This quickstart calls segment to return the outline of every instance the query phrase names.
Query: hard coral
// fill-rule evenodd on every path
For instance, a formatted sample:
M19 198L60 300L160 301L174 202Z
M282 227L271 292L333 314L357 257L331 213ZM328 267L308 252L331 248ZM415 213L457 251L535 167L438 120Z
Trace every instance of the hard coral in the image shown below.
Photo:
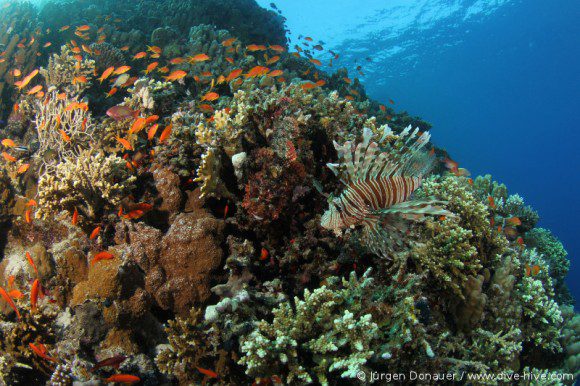
M80 95L91 85L90 80L93 76L95 68L95 62L91 59L83 59L79 61L73 56L75 56L67 46L62 46L60 54L53 54L49 59L47 67L39 69L48 87L53 87L61 92L65 92L69 95ZM80 80L83 76L87 81Z
M372 280L365 275L361 280L357 280L353 272L350 281L343 280L342 286L337 278L327 279L328 284L311 291L305 289L304 300L296 298L294 307L287 303L283 303L273 311L274 318L272 323L261 320L254 331L242 340L241 351L245 354L239 361L247 367L247 374L256 376L285 374L286 382L293 384L316 382L328 385L328 375L337 370L342 378L355 378L357 373L374 353L371 347L373 340L377 338L379 332L377 324L372 320L371 314L365 313L361 306L361 300ZM315 363L308 364L309 356Z
M107 156L103 153L87 150L80 153L78 157L65 158L62 162L56 165L53 172L43 174L39 179L38 190L39 215L45 218L65 210L72 213L76 208L81 215L91 220L95 220L102 214L104 210L116 207L124 197L128 195L133 186L135 179L131 174L124 160L113 155Z

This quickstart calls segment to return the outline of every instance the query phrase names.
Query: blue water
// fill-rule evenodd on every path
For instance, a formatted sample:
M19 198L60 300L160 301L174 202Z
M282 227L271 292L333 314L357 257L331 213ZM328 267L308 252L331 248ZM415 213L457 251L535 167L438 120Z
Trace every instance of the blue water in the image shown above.
M438 146L446 148L459 163L475 175L490 173L497 180L506 184L511 193L518 193L541 215L540 226L548 228L564 243L572 263L568 281L575 298L580 298L580 266L577 259L580 253L579 201L580 187L580 154L578 150L580 123L580 3L576 0L475 1L399 0L391 2L370 0L356 7L344 0L296 1L275 1L288 19L288 25L295 38L301 34L324 40L327 47L339 51L342 57L338 64L354 69L359 64L363 64L363 80L371 97L385 102L390 98L396 101L394 107L420 116L433 124L433 140Z

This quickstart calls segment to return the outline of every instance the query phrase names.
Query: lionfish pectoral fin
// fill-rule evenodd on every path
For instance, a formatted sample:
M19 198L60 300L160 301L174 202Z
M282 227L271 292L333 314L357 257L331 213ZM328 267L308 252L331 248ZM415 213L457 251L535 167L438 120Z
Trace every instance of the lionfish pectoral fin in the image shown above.
M387 233L378 224L370 226L365 226L362 231L361 240L366 247L367 247L369 251L381 257L389 259L389 251L393 249L391 248L392 242Z
M442 215L452 217L455 215L442 207L448 202L437 200L416 200L408 201L396 204L388 208L376 211L376 214L383 215L392 215L396 214L408 220L412 220L419 221L423 220L426 215Z

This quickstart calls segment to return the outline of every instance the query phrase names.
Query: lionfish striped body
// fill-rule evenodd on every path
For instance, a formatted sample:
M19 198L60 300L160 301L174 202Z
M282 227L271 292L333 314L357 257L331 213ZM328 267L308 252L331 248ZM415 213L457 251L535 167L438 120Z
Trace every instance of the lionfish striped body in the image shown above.
M342 163L327 165L341 180L345 186L344 191L330 202L330 208L322 215L321 226L336 231L363 224L371 239L376 241L386 236L381 232L385 229L391 229L397 224L387 221L397 215L405 219L418 220L429 214L449 214L439 207L440 201L428 200L409 200L413 192L420 186L423 175L430 169L432 160L422 149L430 138L429 132L417 135L418 129L411 131L409 126L399 136L399 141L392 145L388 144L382 151L378 144L370 141L372 133L368 128L364 130L363 141L355 147L350 141L341 146L335 143L335 147ZM394 135L388 126L384 129L382 139L378 142L384 142L385 138ZM380 252L384 252L383 247L376 247Z

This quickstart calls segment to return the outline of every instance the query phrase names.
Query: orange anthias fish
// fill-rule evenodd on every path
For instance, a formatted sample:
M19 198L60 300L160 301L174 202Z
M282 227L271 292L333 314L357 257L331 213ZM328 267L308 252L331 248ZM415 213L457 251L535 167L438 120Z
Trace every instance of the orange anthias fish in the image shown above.
M220 95L215 92L207 92L202 98L202 100L210 101L214 101L218 99Z
M78 218L79 214L77 208L75 207L72 217L71 222L73 226L76 226L78 223Z
M16 145L16 144L12 139L8 139L8 138L1 141L1 144L6 147L15 147Z
M118 383L131 384L136 383L141 381L142 380L138 377L133 375L125 374L116 374L109 377L104 380L106 382Z
M140 52L136 54L135 54L133 58L136 59L141 59L146 57L147 55L147 53L143 51Z
M492 208L496 208L495 202L493 197L492 196L488 196L488 202L490 207Z
M46 348L43 344L39 343L38 346L32 343L29 343L29 346L35 354L48 361L54 362L58 362L58 360L48 355L48 352Z
M31 311L35 311L37 307L39 291L39 280L35 279L33 283L31 288L30 299L31 307Z
M32 221L32 209L27 209L25 213L25 222L27 223L31 223Z
M225 80L228 82L232 81L233 80L242 74L243 70L241 69L233 69L228 75Z
M218 378L218 374L212 370L206 369L196 366L197 370L201 373L211 378Z
M247 46L246 49L251 52L260 51L264 51L268 48L266 46L262 45L251 44Z
M158 129L159 125L157 124L156 124L149 128L147 136L148 140L151 141L154 137Z
M2 156L6 161L11 162L15 162L17 161L15 157L12 156L4 151L2 152Z
M205 61L210 60L210 58L207 54L203 53L192 56L191 55L188 59L188 61L191 63L196 63Z
M88 82L87 78L84 76L76 76L78 77L74 77L73 80L72 84L84 84Z
M162 52L162 48L161 48L157 46L147 46L148 51L153 52L155 54L160 55Z
M171 135L172 129L172 123L165 128L160 136L159 141L161 143L162 143Z
M186 72L182 70L176 70L164 78L168 81L174 81L182 79L187 75L187 72Z
M260 259L262 261L266 260L268 258L269 254L268 250L266 248L262 248L261 250Z
M35 273L38 278L39 272L38 274L38 270L29 252L26 252L26 258L28 262L35 272Z
M71 140L70 136L63 130L61 129L59 129L59 131L64 142L70 142Z
M103 72L103 73L100 78L97 79L101 82L99 83L101 83L106 79L114 72L115 68L116 67L112 66L108 68Z
M221 44L225 47L229 47L238 39L234 37L228 39L223 41Z
M93 240L99 235L101 228L100 226L97 226L91 233L89 237L90 240Z
M140 132L140 131L146 127L147 123L147 122L146 118L140 117L136 119L129 130L129 134L136 133Z
M506 218L506 223L507 223L513 226L520 226L522 224L521 220L517 217L512 217L507 219Z
M271 45L270 44L269 49L276 52L285 52L286 50L286 48L280 45Z
M115 139L127 150L132 151L133 149L133 148L128 140L118 137Z
M269 72L269 68L262 66L260 66L258 65L249 70L247 74L245 74L246 79L247 78L251 78L264 75L268 73Z
M22 164L17 170L17 174L22 174L26 172L29 169L30 165L31 164L25 163L27 164Z
M153 62L148 65L145 71L146 74L148 74L156 68L159 64L159 62Z
M119 67L112 73L116 75L121 75L129 71L132 68L129 66L120 66L122 67Z
M276 77L282 75L283 75L283 71L278 69L276 70L275 70L269 73L267 76L272 77Z
M181 57L177 57L170 60L169 63L173 65L178 65L184 62L185 60L185 59Z
M114 255L109 252L105 251L103 251L96 254L91 261L91 266L92 266L96 263L103 260L110 260L114 258Z
M27 92L27 95L33 95L39 92L43 89L43 86L41 85L37 85L31 89Z
M0 286L0 295L9 305L15 312L19 320L20 318L21 320L21 316L16 306L11 297L6 291L3 287Z
M30 82L39 72L39 70L37 69L35 69L21 81L17 82L15 82L16 87L20 90L27 86Z

